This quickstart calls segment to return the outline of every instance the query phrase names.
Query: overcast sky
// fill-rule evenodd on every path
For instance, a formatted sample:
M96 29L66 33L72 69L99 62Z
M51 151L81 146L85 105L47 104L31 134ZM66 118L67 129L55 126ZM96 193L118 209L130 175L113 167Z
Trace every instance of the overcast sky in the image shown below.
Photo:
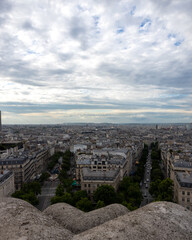
M141 123L192 122L192 0L42 0L0 0L0 108L4 124L13 124L83 122Z

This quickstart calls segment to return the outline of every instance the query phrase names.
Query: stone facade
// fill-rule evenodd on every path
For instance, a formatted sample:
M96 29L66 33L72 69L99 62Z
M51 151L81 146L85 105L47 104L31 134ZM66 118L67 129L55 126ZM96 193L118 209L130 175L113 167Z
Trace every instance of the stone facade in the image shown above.
M5 170L6 171L1 171L0 174L0 197L7 197L11 196L11 195L15 190L14 179L14 175L11 171Z

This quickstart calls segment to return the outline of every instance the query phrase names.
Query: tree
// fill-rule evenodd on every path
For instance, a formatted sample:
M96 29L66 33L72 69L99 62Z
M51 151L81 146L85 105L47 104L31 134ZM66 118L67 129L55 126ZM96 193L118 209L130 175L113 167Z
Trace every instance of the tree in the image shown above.
M73 204L73 200L71 194L66 192L64 195L60 196L55 196L52 198L51 199L51 204L60 203L58 202L63 202L67 203L71 205Z
M125 201L123 201L122 204L123 205L129 209L131 211L135 210L138 208L132 205L132 204Z
M159 193L157 199L157 200L164 201L173 201L173 181L169 178L168 178L164 180L159 184Z
M159 153L156 151L152 150L151 154L151 158L154 159L159 159Z
M162 180L163 179L163 175L161 169L159 168L155 168L157 169L153 169L151 173L151 177L152 181L155 181L159 179Z
M11 195L13 196L11 197L19 198L24 200L32 204L33 205L37 205L39 202L36 196L37 195L41 193L41 187L40 183L36 182L32 182L30 183L26 183L22 186L21 190L17 191Z
M80 200L76 203L76 207L81 210L87 212L92 210L92 203L89 199L88 201L88 198L81 198L81 200Z
M27 185L29 185L29 189L31 190L28 190L34 192L36 195L41 194L41 186L39 182L32 182Z
M97 203L100 200L104 202L105 205L107 205L117 202L117 196L115 190L112 186L108 185L103 185L99 187L98 187L94 193L94 199Z
M62 185L60 183L57 187L56 192L56 196L60 196L64 195L64 189Z
M51 204L60 203L58 202L63 202L63 197L61 196L55 196L51 198Z
M96 209L100 208L105 207L105 205L103 201L100 200L97 202Z
M118 197L119 198L123 199L121 202L125 201L132 204L133 206L138 207L139 207L140 204L142 199L142 194L140 190L140 188L138 182L134 182L133 179L133 177L124 177L119 186Z
M84 190L79 190L81 191L76 191L73 196L73 200L75 204L76 203L82 199L83 198L87 198L88 196L87 197L87 192Z
M62 182L67 178L67 174L66 170L63 170L63 168L60 172L58 177L61 182Z
M71 205L73 205L73 199L70 193L66 192L63 196L63 202L67 203Z
M154 196L155 197L157 197L159 193L159 184L162 182L160 181L162 180L158 179L155 181L150 183L150 187L149 190L150 194Z
M47 180L50 176L51 175L47 172L43 172L40 177L39 180L41 182L43 182Z
M21 200L22 199L30 203L35 206L36 205L40 202L39 201L34 193L35 192L29 192L31 193L27 193L21 196Z

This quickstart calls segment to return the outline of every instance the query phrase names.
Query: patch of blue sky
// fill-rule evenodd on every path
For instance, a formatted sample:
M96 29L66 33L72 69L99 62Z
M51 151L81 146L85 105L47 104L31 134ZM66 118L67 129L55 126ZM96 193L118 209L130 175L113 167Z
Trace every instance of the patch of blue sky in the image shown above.
M116 32L118 34L120 34L124 32L124 28L123 27L119 27Z
M168 38L171 39L172 38L176 38L176 34L170 34L172 33L168 34Z
M95 26L97 26L99 22L99 17L97 16L93 16Z
M148 31L152 23L153 22L149 19L147 18L145 19L141 22L141 23L139 27L139 29L141 32L144 31Z
M37 54L35 51L29 50L26 52L29 54Z
M180 46L181 45L183 41L177 41L173 44L176 46Z
M130 15L134 16L133 15L135 14L136 6L133 6L130 12Z
M82 12L86 10L86 9L82 7L82 6L78 4L77 7L78 10Z

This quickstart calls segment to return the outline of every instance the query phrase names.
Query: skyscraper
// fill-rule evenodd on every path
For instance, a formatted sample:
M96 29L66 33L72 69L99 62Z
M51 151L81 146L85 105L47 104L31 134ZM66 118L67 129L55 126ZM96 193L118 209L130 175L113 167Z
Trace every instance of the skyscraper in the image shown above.
M2 130L1 117L1 110L0 113L0 132Z

